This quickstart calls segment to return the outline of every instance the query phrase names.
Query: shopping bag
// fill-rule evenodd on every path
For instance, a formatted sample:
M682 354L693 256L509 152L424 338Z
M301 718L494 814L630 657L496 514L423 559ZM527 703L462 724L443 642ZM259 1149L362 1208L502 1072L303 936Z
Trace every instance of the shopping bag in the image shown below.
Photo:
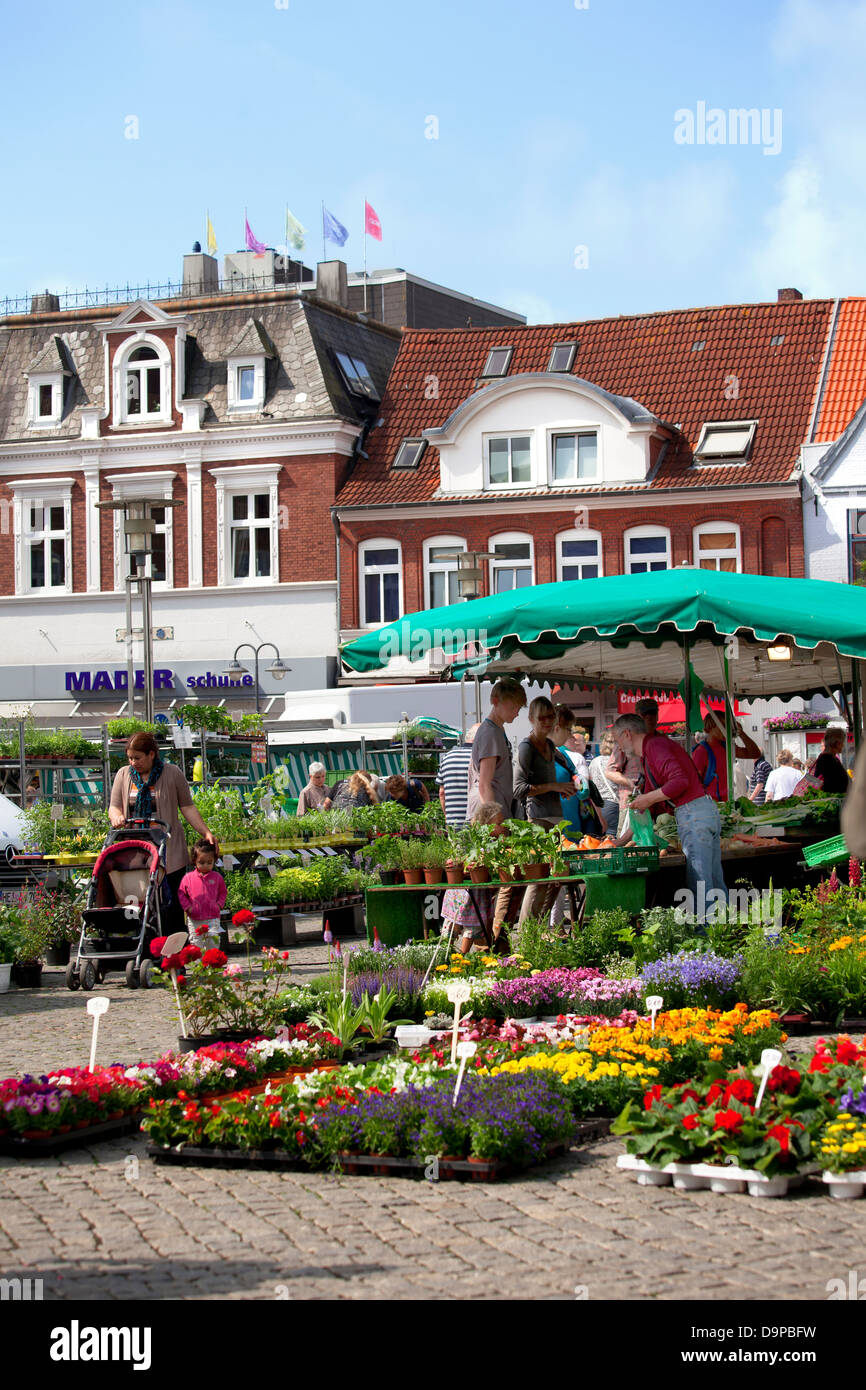
M636 846L655 847L656 841L652 817L649 811L637 811L629 809L629 819L633 837L633 842Z

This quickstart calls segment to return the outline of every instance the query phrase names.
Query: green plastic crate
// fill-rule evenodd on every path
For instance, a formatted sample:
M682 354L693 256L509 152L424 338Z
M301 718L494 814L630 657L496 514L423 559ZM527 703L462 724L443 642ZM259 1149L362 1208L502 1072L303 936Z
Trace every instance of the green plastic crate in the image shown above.
M804 858L807 865L814 867L840 862L850 857L843 835L839 835L803 848Z

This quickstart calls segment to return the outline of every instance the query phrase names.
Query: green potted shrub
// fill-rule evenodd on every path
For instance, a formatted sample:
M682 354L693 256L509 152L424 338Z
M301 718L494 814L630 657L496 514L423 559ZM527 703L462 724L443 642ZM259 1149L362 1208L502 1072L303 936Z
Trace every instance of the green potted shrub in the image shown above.
M426 842L419 838L400 841L400 858L403 870L405 884L419 884L423 881L424 871L424 859L426 848Z
M513 862L521 865L526 880L535 880L548 877L550 873L550 833L542 827L526 822L510 820L505 823L508 834L508 844Z
M464 882L466 873L464 862L467 846L466 837L463 830L450 830L448 836L448 842L449 848L445 863L446 881L450 884L459 884Z
M35 988L41 985L47 934L46 922L38 911L29 911L25 905L22 912L18 931L12 976L15 983L21 988Z
M472 825L465 828L467 850L464 857L465 866L473 883L488 882L492 873L491 864L496 859L497 847L490 825Z
M23 923L24 913L18 905L0 903L0 994L9 991L13 966L18 959L19 953L23 940Z
M425 882L433 885L442 883L444 879L444 866L449 854L449 843L445 837L435 836L424 842L424 852L423 861Z

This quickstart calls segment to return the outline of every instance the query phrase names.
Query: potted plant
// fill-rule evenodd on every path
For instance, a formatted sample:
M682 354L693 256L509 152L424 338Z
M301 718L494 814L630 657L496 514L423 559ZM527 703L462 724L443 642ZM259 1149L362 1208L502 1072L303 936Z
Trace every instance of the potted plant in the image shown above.
M23 913L17 905L0 903L0 992L9 992L13 965L17 959L23 936Z
M484 883L489 881L491 871L489 867L497 849L489 825L469 825L465 830L467 848L464 857L465 866L473 883Z
M463 830L450 830L448 834L448 853L445 863L445 869L446 881L450 884L459 884L464 882L466 873L464 864L467 847L466 835Z
M534 880L548 877L550 873L550 833L543 827L520 821L509 820L506 824L509 847L513 861L521 865L526 880Z
M22 913L12 975L15 982L20 988L35 988L41 986L47 932L46 925L40 913L29 910L25 907Z
M424 858L423 856L425 882L432 885L442 883L444 876L443 872L449 849L449 844L445 837L434 837L425 843Z
M424 858L427 843L419 839L401 840L400 847L400 855L404 878L406 884L420 884L423 880Z

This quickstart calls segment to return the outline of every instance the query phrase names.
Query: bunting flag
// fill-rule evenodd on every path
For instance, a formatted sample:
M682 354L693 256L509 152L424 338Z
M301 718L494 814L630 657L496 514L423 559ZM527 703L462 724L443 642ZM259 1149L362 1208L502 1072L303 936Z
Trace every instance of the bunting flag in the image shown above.
M349 235L347 229L323 206L323 238L332 241L339 246L343 246L347 240Z
M287 206L286 211L286 239L287 247L291 247L298 251L303 250L305 243L305 230L298 220L293 216Z
M257 240L250 227L248 220L245 215L245 244L248 249L259 255L264 254L266 250L266 246Z
M381 224L378 215L369 203L365 200L365 233L380 241L382 240L382 233Z
M207 215L207 246L208 254L215 255L217 249L217 241L215 231L208 212Z

